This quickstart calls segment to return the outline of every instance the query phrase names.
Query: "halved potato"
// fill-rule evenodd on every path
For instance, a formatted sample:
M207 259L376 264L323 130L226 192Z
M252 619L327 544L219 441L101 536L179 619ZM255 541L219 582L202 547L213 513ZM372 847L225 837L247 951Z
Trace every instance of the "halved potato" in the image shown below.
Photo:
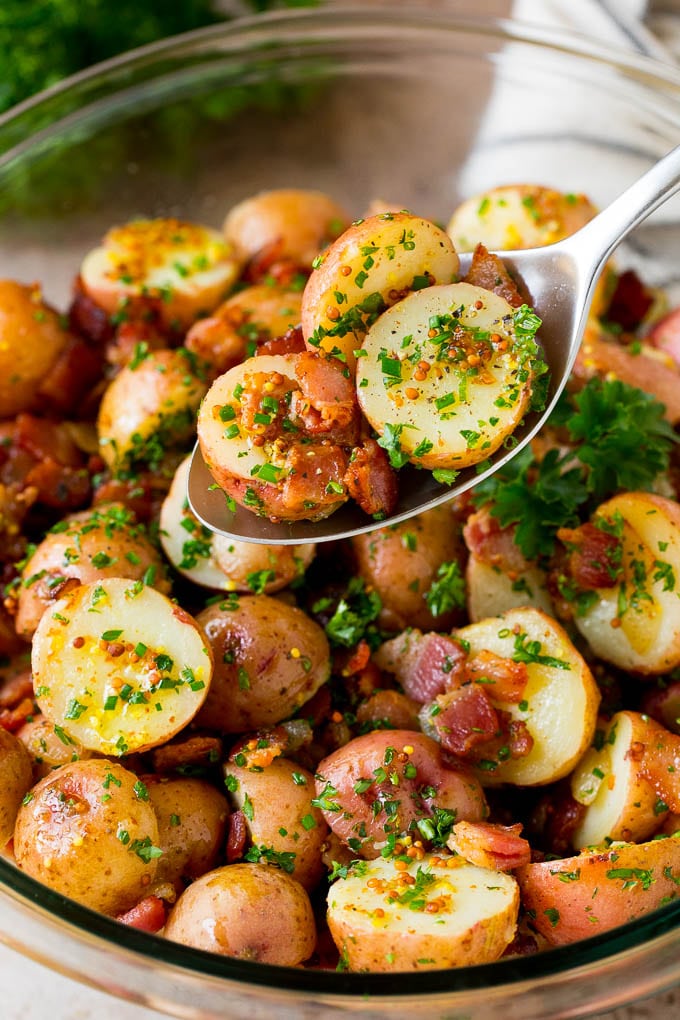
M493 566L471 552L468 560L465 578L466 582L468 615L473 623L500 614L514 608L530 606L549 614L553 613L552 601L547 590L547 575L538 565L530 564L527 570L512 577L499 567Z
M523 698L519 703L494 701L492 684L485 689L494 705L525 725L534 741L530 751L525 757L488 762L479 775L486 786L507 782L524 786L542 785L566 776L591 744L595 730L600 694L590 670L562 627L542 611L531 608L516 608L500 616L478 622L456 631L457 639L469 642L471 656L488 649L500 657L527 663L528 681Z
M425 855L420 861L404 857L355 863L349 870L346 878L340 878L329 888L327 917L331 933L344 961L351 970L396 971L457 967L492 962L500 957L515 935L519 901L518 885L511 876L467 863L462 857Z
M520 324L527 322L527 308L513 309L502 297L478 287L459 283L425 288L408 296L380 316L364 338L357 368L357 396L363 412L390 452L395 452L423 469L457 469L483 461L514 431L530 405L538 347ZM539 319L531 319L533 331Z
M330 246L317 262L303 293L302 310L302 329L306 342L313 347L320 347L330 353L339 353L351 368L355 363L354 350L361 346L362 337L378 315L410 291L433 284L448 284L455 278L459 268L459 259L448 235L432 222L405 212L386 212L357 221Z
M623 669L646 673L667 673L680 664L680 504L664 497L649 493L633 492L616 496L599 507L595 515L619 531L622 547L621 564L624 576L612 587L597 589L597 600L592 607L574 618L575 625L597 656Z
M529 864L517 872L524 907L531 912L532 923L551 945L562 945L595 935L634 919L678 898L680 883L680 838L671 836L641 844L615 843L605 849L588 851L574 857Z
M637 749L653 738L647 717L635 712L621 711L613 716L597 747L590 748L573 772L571 779L571 794L577 802L586 806L586 810L573 834L572 841L575 848L603 845L607 839L637 842L645 840L658 829L667 806L659 807L660 799L650 781L642 774Z
M159 306L164 322L175 329L185 329L202 314L212 311L238 276L240 265L233 253L233 248L216 230L170 218L166 219L140 219L109 229L101 245L86 255L81 267L81 279L84 290L107 313L112 314L124 306L126 299L142 296L160 298Z
M60 600L43 616L34 637L32 653L33 679L36 699L44 716L87 749L115 756L142 751L166 742L191 720L205 700L212 675L213 657L205 634L189 614L155 590L137 582L114 578L79 587Z

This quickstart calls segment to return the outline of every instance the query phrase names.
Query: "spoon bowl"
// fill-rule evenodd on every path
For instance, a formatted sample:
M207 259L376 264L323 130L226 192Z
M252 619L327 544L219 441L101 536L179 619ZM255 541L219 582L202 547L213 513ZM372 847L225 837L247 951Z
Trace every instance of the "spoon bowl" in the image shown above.
M452 486L439 484L429 472L407 465L399 471L399 496L396 511L379 521L368 516L352 500L323 520L275 523L242 507L231 510L222 489L216 486L197 443L192 457L187 491L190 508L199 521L213 533L242 541L271 544L299 544L343 539L402 521L454 498L495 472L515 456L542 428L566 383L582 339L596 282L603 266L617 245L640 223L680 188L680 145L667 154L594 219L570 237L546 247L497 253L527 296L533 309L543 322L538 336L551 377L544 412L528 414L513 434L512 448L502 447L481 465L461 470ZM471 254L460 254L460 276L464 276L470 266Z

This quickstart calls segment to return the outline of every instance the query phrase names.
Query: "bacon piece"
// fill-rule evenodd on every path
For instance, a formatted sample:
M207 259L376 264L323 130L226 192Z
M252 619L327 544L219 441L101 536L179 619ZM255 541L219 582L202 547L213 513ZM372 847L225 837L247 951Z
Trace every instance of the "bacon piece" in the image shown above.
M292 284L296 277L308 275L308 270L295 262L285 255L285 240L282 236L264 246L251 258L245 267L242 276L245 282L256 284L261 283L269 279L274 281L280 286L287 288Z
M529 863L531 859L531 848L529 842L521 837L522 825L518 823L510 826L505 826L493 823L460 821L453 828L447 846L475 865L503 872L509 872Z
M88 503L91 490L90 478L86 468L74 469L63 465L48 457L33 467L26 477L25 483L28 488L34 486L37 490L37 500L45 505L62 511L79 509Z
M493 292L504 298L512 307L519 307L524 303L524 299L517 286L501 259L496 255L490 253L484 245L479 243L474 250L472 260L464 281L470 284Z
M243 811L237 810L230 815L228 821L228 834L226 848L226 858L228 863L232 863L242 858L245 848L248 835L248 828L246 819Z
M142 472L129 479L108 479L100 484L94 492L93 505L120 503L133 512L137 521L147 523L157 520L168 489L168 481L157 474Z
M653 293L644 285L636 273L632 270L626 270L618 277L615 288L604 317L607 321L620 326L624 332L632 332L638 328L654 301Z
M159 350L168 346L168 336L161 323L159 313L144 319L137 318L123 322L117 329L114 340L107 344L106 351L106 358L109 363L116 366L124 366L134 358L138 345L143 344L146 351Z
M501 725L501 739L504 739L508 747L510 756L513 760L524 757L529 754L533 747L534 741L525 722L521 720L513 719L509 714L497 709Z
M164 902L156 896L151 895L140 901L137 905L126 912L118 915L116 919L121 923L147 933L156 933L164 927L166 920L166 910Z
M568 779L559 785L550 795L546 795L539 806L538 812L544 817L543 827L545 847L553 854L562 857L568 856L573 850L573 841L575 832L582 822L587 808L572 797Z
M259 344L255 352L255 356L266 355L273 355L297 353L301 353L307 350L304 340L301 326L290 327L282 336L276 337L266 340Z
M463 536L469 551L484 563L496 568L514 578L527 571L530 565L514 541L514 527L502 528L498 519L491 514L488 507L483 507L468 517L463 530Z
M499 733L499 717L484 689L471 684L456 690L450 691L438 698L436 704L439 710L437 714L430 716L430 720L437 733L437 737L443 748L460 758L468 758L482 745L488 744Z
M14 708L25 699L32 698L33 694L33 685L31 669L27 668L17 672L13 675L3 679L0 688L0 708Z
M222 755L222 742L218 737L199 735L194 735L173 743L169 743L152 751L152 759L154 771L159 772L167 772L186 765L205 765L221 759Z
M306 351L299 356L295 367L300 390L294 393L290 408L290 415L298 418L307 432L312 435L323 435L339 444L351 446L357 442L361 419L354 383L346 366L336 358L323 356L316 352Z
M527 665L498 655L488 650L483 650L465 660L461 669L452 672L449 687L461 686L455 682L460 679L464 682L481 683L488 684L488 694L495 700L503 702L518 703L522 700L528 681Z
M46 376L42 380L38 393L41 406L46 403L49 409L64 415L80 411L80 406L90 391L102 376L103 360L99 351L79 337L71 337Z
M79 468L84 466L83 455L64 426L53 421L22 413L17 416L15 424L14 439L18 447L25 451L38 462L49 458L64 467Z
M370 723L381 724L388 723L390 728L404 730L416 730L420 729L418 717L419 706L417 702L398 691L385 689L376 691L359 705L356 711L357 723L362 724Z
M562 528L557 531L557 537L569 550L567 565L569 572L579 588L586 590L615 587L621 575L621 559L622 547L620 538L607 532L591 523L586 523L574 529Z
M338 445L322 444L311 446L297 444L288 451L285 462L287 476L283 483L281 493L284 512L297 513L304 510L306 503L311 503L318 508L317 514L327 507L335 506L345 493L343 478L347 468L348 458L346 454Z
M396 506L398 498L398 486L396 473L390 464L386 453L373 438L368 438L363 441L362 445L354 448L344 480L351 498L355 500L364 512L371 515L392 513Z
M109 341L114 336L115 328L106 312L96 304L83 287L82 279L79 274L74 281L72 301L68 312L70 329L77 334L88 338L96 344L103 344Z
M407 696L422 704L428 703L447 689L450 674L461 667L467 655L461 645L450 637L432 632L425 634L414 630L384 643L373 658L380 668L394 674Z
M0 712L0 727L10 732L15 733L22 727L31 716L35 714L35 705L32 696L25 698L12 708L3 708Z

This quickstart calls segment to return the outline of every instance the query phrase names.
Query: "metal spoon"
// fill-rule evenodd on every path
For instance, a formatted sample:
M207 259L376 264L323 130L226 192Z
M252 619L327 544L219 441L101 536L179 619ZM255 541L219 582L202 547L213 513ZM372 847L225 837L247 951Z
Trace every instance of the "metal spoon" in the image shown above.
M501 468L542 428L565 384L579 348L598 275L614 248L639 224L680 188L680 145L665 156L596 217L571 237L543 248L498 253L514 276L523 284L531 304L543 322L539 336L552 377L546 411L529 416L514 434L517 443L512 450L501 449L489 459L487 468L479 474L473 467L461 471L452 487L437 483L430 473L407 465L399 473L399 499L396 511L383 521L374 521L351 500L325 520L275 524L243 508L229 510L223 490L215 488L197 443L192 460L188 484L188 500L193 513L211 531L231 538L257 543L296 544L340 539L397 523L452 499ZM462 254L460 273L465 275L472 256Z

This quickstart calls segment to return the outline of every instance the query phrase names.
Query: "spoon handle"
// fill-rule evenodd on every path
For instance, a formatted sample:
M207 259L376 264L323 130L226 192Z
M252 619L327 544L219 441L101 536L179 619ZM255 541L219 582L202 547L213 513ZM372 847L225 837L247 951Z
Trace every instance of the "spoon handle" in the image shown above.
M580 230L571 240L578 240L580 255L590 260L593 272L601 268L617 246L628 234L680 188L680 145L667 154L628 188L613 202Z

